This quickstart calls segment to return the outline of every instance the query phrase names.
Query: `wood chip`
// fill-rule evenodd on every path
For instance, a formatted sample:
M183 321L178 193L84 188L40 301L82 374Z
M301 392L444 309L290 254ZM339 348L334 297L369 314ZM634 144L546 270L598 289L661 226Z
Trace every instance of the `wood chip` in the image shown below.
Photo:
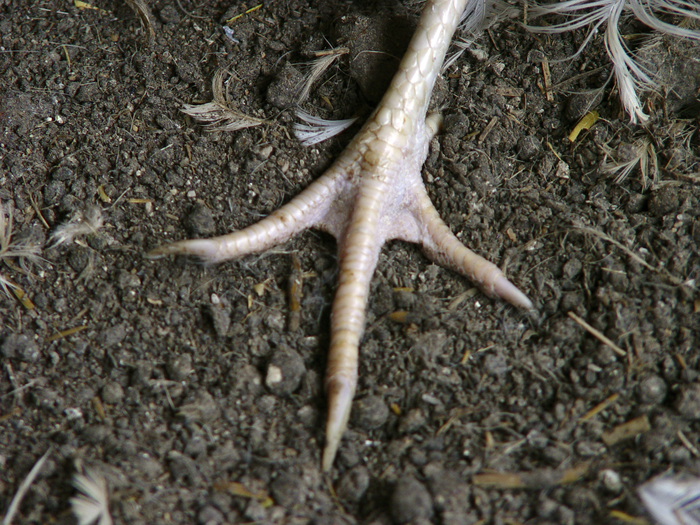
M551 75L547 58L544 55L541 63L544 82L544 88L545 94L547 101L551 102L555 101L554 100L552 89Z
M651 429L649 421L646 415L644 415L616 426L610 431L604 432L601 437L606 446L611 446L621 441L633 438Z
M11 288L13 293L16 297L22 306L28 310L34 310L35 306L26 293L17 285L12 284Z
M478 143L482 143L490 133L493 129L498 121L498 117L493 117L484 129L479 136L478 141Z
M292 258L292 271L289 280L288 292L289 302L289 307L288 330L291 332L298 330L300 324L302 291L303 285L303 275L300 261L297 255L293 253Z
M576 482L586 475L587 475L590 469L591 462L584 462L571 468L562 470L542 469L525 472L488 472L476 474L472 479L473 484L477 486L488 487L492 487L500 489L528 489L539 490Z

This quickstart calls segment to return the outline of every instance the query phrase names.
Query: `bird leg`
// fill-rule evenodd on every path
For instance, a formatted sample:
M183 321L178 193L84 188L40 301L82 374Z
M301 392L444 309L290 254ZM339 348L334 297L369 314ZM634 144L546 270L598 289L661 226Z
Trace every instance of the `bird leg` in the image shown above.
M323 471L330 470L347 423L357 384L360 340L363 334L370 284L382 246L387 240L398 239L420 244L429 258L466 276L490 296L501 297L519 308L530 309L532 305L528 298L506 279L500 269L464 246L440 218L426 192L420 170L427 156L429 143L439 128L440 116L426 115L431 92L453 34L468 0L428 0L408 49L385 96L358 134L327 172L291 201L261 221L237 232L207 240L187 240L160 247L149 253L152 258L175 254L198 256L208 262L219 262L262 251L286 241L307 228L317 228L333 234L339 243L339 279L331 314L331 338L325 383L328 400L326 442L322 460Z

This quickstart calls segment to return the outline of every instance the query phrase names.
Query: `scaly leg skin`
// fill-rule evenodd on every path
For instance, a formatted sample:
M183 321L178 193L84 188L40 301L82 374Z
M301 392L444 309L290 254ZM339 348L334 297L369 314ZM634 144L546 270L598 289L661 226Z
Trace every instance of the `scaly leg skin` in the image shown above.
M438 130L440 117L426 114L431 92L453 34L468 0L430 0L425 7L416 31L391 85L380 104L344 152L327 172L293 200L263 220L245 229L213 239L181 241L158 248L148 255L154 258L173 254L194 255L208 262L219 262L262 251L286 241L304 229L314 227L334 234L339 244L339 281L331 313L331 338L325 383L328 400L328 413L322 469L329 472L346 427L357 384L359 343L364 330L365 312L371 281L382 245L388 240L397 239L420 244L429 258L466 276L490 296L502 298L522 309L532 309L531 301L511 283L497 267L463 246L441 219L428 197L421 176L421 167L427 156L429 142Z

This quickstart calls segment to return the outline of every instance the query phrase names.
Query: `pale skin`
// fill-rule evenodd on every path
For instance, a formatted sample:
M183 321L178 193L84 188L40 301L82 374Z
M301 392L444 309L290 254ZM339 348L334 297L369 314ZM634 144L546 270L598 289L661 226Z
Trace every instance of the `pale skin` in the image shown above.
M507 279L499 268L464 246L441 219L426 193L420 170L427 156L429 143L438 130L440 116L426 115L433 86L467 0L429 0L426 5L408 49L384 98L357 135L333 165L303 192L263 220L244 229L221 237L181 241L160 247L148 254L153 258L175 254L196 256L207 262L220 262L263 251L285 242L308 227L330 232L338 241L339 278L331 315L331 337L325 381L328 404L325 446L322 459L322 470L330 471L347 424L358 378L359 344L364 331L365 313L371 281L382 246L389 240L397 239L420 244L428 258L467 277L491 297L499 297L522 309L532 309L532 302Z

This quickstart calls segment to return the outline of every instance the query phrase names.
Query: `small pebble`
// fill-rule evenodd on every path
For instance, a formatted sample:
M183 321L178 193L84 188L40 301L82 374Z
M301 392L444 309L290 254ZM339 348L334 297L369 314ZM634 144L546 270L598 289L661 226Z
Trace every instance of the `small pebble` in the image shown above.
M187 420L208 423L218 419L221 413L220 408L216 401L210 393L205 390L199 390L194 396L193 400L188 399L179 409L178 414Z
M583 267L582 262L578 259L569 259L564 265L562 269L562 274L565 279L573 279L577 277L581 272Z
M244 517L251 522L258 522L262 523L266 520L267 516L266 511L262 506L255 498L251 498L246 506L244 513Z
M580 119L592 108L599 102L601 95L597 92L592 93L581 93L572 95L566 102L565 111L565 117L572 122Z
M395 523L400 524L422 520L427 520L431 518L433 513L432 499L426 487L413 477L404 477L398 481L391 498L391 514Z
M211 505L207 505L201 509L197 517L199 525L218 525L224 523L225 519L224 515L217 509Z
M133 464L139 472L143 475L145 479L155 479L163 473L163 468L160 462L143 451L135 457Z
M170 450L167 454L167 459L171 476L176 480L181 480L184 478L188 478L192 484L198 483L201 479L201 476L194 461L180 452L175 450Z
M461 525L474 522L474 516L470 516L471 498L471 487L464 480L460 474L451 469L444 469L443 465L436 462L428 465L424 468L423 473L429 480L429 488L433 498L433 506L435 511L439 516L441 525Z
M168 361L166 365L166 369L171 379L175 381L181 381L186 380L189 375L193 372L192 363L192 356L188 353L177 356L172 356Z
M80 84L79 88L75 94L75 100L81 103L92 104L95 100L99 98L100 92L97 83L91 82L92 83Z
M146 360L138 360L135 364L132 374L132 378L135 383L141 386L146 386L151 377L153 373L154 368L154 364L150 361Z
M619 474L615 471L611 469L607 469L600 472L600 477L606 489L611 493L616 494L621 492L623 488L622 482Z
M669 449L666 453L666 457L669 462L681 465L687 465L692 459L691 453L685 446L676 445L669 448Z
M285 318L284 314L280 311L270 311L264 318L264 322L267 327L277 332L283 332L285 329Z
M52 173L51 176L53 180L72 181L75 177L75 171L67 166L61 166Z
M43 191L44 201L45 205L49 206L53 205L57 203L65 196L66 192L66 186L64 182L57 180L52 180L45 186Z
M485 62L489 57L488 53L484 49L473 47L468 47L467 52L472 58L478 62Z
M537 430L533 429L527 434L526 438L529 445L536 449L541 450L545 449L548 445L549 441L548 437L541 432Z
M603 444L596 443L591 441L580 441L575 445L575 449L576 453L582 457L592 457L600 455L604 450Z
M454 135L460 138L468 134L470 129L470 123L468 117L460 112L458 113L452 114L445 116L443 126L445 133Z
M223 302L217 302L219 303L209 305L209 312L215 332L220 337L225 337L230 328L231 322L231 309L229 305Z
M485 371L491 375L497 377L503 376L512 369L512 368L504 351L500 348L496 348L491 352L486 355L483 366Z
M425 451L417 447L412 447L409 451L408 456L412 464L419 467L424 465L428 462L427 454Z
M290 394L297 389L305 372L305 365L298 353L291 351L278 351L273 356L268 366L265 382L268 389L273 393L279 396L284 396Z
M352 416L354 424L358 427L367 431L376 429L382 426L388 418L389 414L389 409L381 396L368 396L354 402L352 410Z
M124 396L124 391L122 387L119 383L115 382L109 382L103 386L102 391L102 401L105 403L114 405L120 403Z
M100 444L108 438L113 432L111 428L105 425L92 425L83 429L82 436L89 444L96 445Z
M121 270L118 275L117 280L119 287L123 289L126 288L136 288L141 286L141 281L139 277L135 274L129 271ZM81 266L84 267L84 265Z
M542 150L541 140L534 136L524 136L517 142L517 148L518 156L523 160L530 160L543 151Z
M640 400L643 404L653 405L662 403L666 396L667 390L667 386L664 380L655 374L644 379L638 386L638 393Z

